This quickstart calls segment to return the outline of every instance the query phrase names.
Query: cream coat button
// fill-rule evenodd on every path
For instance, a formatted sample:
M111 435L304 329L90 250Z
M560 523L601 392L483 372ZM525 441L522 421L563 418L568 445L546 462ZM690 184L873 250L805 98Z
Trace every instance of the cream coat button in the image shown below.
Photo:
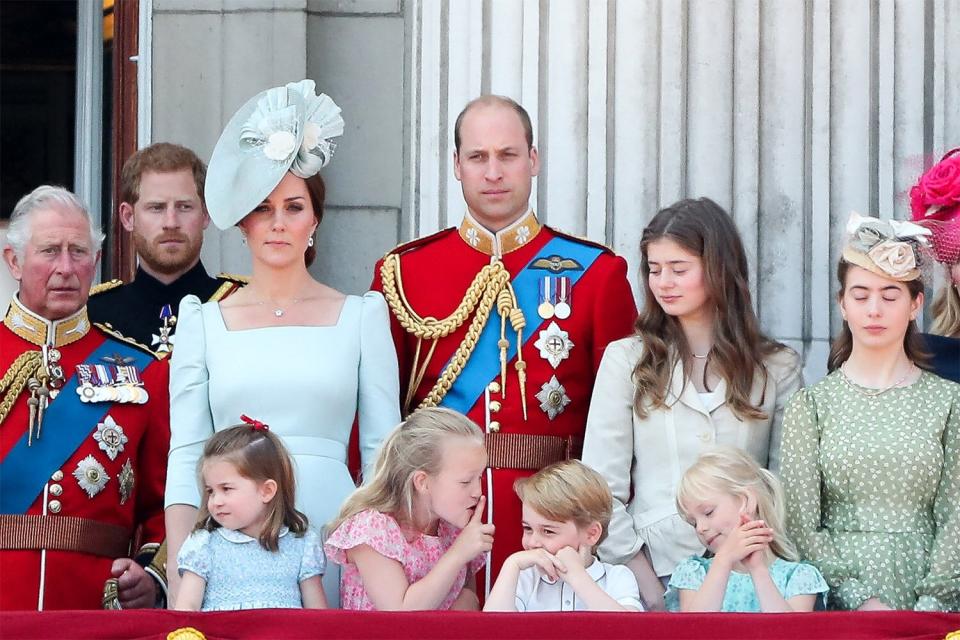
M56 514L61 511L61 502L57 500L51 500L48 504L48 509L50 513Z

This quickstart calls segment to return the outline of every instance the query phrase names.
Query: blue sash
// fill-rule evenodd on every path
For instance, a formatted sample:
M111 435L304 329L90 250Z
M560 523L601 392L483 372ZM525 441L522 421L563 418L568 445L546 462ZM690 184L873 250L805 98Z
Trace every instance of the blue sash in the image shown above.
M34 438L31 446L27 447L28 435L27 431L0 463L0 514L24 514L40 495L54 470L58 469L70 458L114 404L109 402L95 403L83 403L76 391L78 384L76 372L65 383L55 400L51 401L44 414L41 438ZM108 339L84 360L88 362L99 362L103 356L118 356L134 359L130 364L142 371L154 360L153 356L119 341Z
M439 404L465 414L474 406L486 387L501 371L499 356L500 322L499 314L494 308L466 365L448 392ZM532 269L531 265L539 259L557 255L574 259L583 266L583 270L563 274L570 279L571 287L584 275L603 250L594 246L577 242L563 237L554 237L537 254L511 281L519 306L528 323L525 329L525 344L529 343L538 332L545 321L533 325L530 319L539 318L537 310L539 303L539 281L546 274L542 270ZM506 337L510 343L507 354L508 363L517 355L516 332L508 330Z

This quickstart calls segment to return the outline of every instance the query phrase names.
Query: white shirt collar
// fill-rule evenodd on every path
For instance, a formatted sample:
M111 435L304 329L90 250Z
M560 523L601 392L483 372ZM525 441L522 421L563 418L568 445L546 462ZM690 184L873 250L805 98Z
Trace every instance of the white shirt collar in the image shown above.
M252 537L238 530L233 530L222 527L218 527L216 530L224 539L230 542L239 544L251 542L258 542L258 539ZM286 535L289 531L288 527L282 526L279 532L279 537Z

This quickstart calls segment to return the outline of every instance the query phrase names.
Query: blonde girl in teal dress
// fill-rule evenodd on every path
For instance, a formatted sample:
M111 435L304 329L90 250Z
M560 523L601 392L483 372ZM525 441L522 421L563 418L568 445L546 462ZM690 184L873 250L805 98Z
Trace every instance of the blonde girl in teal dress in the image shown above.
M665 599L669 611L776 612L810 612L829 588L819 571L812 565L800 562L793 544L785 536L783 491L779 481L770 471L763 469L743 450L723 445L703 453L680 479L676 501L679 514L696 529L697 536L708 551L707 556L692 556L681 562L672 573Z
M847 228L849 235L838 270L840 289L838 299L844 320L841 334L831 346L828 377L799 393L789 403L785 414L781 472L788 502L788 532L804 558L816 564L831 586L830 608L867 610L902 609L937 611L960 611L960 386L923 369L926 363L915 321L924 301L920 267L928 231L913 224L884 221L852 215Z

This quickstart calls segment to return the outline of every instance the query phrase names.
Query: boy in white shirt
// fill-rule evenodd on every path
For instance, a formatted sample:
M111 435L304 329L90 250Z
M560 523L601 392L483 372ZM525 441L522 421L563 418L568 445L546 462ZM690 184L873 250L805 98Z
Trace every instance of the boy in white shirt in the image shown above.
M594 556L595 549L605 536L612 511L612 495L605 481L597 472L575 459L550 465L531 477L516 481L515 490L522 502L523 550L507 558L484 606L484 611L642 611L637 582L632 572L625 566L603 563Z

